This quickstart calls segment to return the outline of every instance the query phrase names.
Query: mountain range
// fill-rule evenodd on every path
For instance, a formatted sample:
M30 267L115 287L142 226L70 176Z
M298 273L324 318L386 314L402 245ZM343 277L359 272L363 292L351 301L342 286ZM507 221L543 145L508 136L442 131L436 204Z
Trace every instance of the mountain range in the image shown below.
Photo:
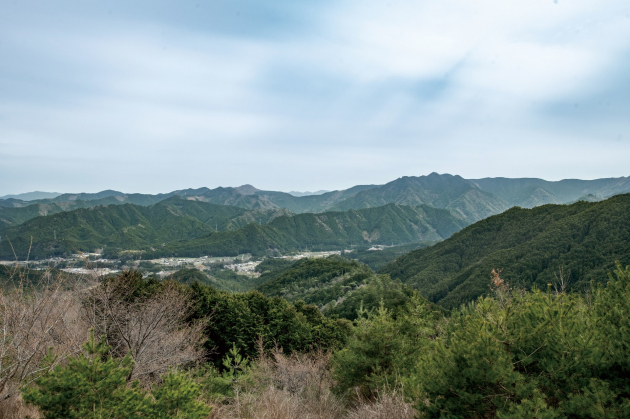
M14 249L20 259L25 257L32 242L31 258L42 258L103 249L106 255L118 258L123 251L142 251L142 257L149 258L168 256L229 256L245 253L263 255L315 248L320 250L341 249L352 246L369 246L375 244L400 244L423 241L441 241L468 224L447 210L425 206L412 207L391 204L381 207L336 212L293 214L284 209L252 210L185 199L175 196L150 206L127 204L83 208L34 218L16 226L6 228L3 233L9 240L0 240L0 259L13 258Z
M111 190L94 193L63 194L52 198L28 201L14 198L0 199L0 228L17 225L35 216L101 205L122 204L128 203L137 205L148 206L175 196L187 199L221 205L229 205L251 210L256 209L266 210L283 208L293 213L317 213L334 210L339 211L376 207L391 203L414 206L428 205L449 210L467 222L472 223L492 215L500 213L513 206L528 208L549 203L560 204L570 203L580 200L597 201L617 194L630 192L630 177L584 180L571 179L554 182L532 178L509 179L505 178L466 179L455 175L432 173L426 176L400 178L383 185L358 185L344 190L327 192L318 195L296 196L285 192L263 191L251 186L187 189L178 190L163 194L128 194ZM23 211L9 211L8 208L25 208L33 205L38 205Z

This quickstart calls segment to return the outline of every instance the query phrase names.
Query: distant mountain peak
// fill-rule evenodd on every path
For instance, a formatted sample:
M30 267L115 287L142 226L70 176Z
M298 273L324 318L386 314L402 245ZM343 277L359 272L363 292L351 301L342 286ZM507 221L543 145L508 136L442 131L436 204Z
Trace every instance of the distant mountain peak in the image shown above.
M240 193L244 195L250 195L260 191L260 190L249 184L245 184L234 189L236 190Z
M288 192L289 194L297 197L308 196L317 195L321 195L330 192L332 192L328 190L319 190L314 192L306 191L303 192L299 191L292 191Z
M43 199L52 199L63 194L56 192L52 192L34 191L32 192L23 193L19 194L7 195L0 197L0 199L11 199L9 198L18 199L24 201L29 201Z

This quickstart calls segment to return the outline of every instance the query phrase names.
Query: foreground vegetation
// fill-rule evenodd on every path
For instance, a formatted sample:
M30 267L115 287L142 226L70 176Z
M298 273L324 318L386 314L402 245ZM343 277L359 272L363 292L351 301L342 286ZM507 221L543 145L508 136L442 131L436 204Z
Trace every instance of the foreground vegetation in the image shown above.
M630 194L599 202L511 210L473 225L435 246L414 250L376 272L360 260L382 263L401 249L392 248L382 253L352 252L320 259L266 259L256 267L259 277L216 268L204 272L185 268L160 281L131 269L107 278L63 277L61 272L45 272L16 267L2 272L0 294L0 418L45 417L146 417L283 418L304 417L335 418L432 417L575 418L630 417L630 274L629 259Z
M587 293L569 293L560 281L532 291L510 286L495 269L487 279L492 293L448 313L400 284L402 298L383 298L370 308L357 301L352 322L331 311L324 315L317 306L264 295L258 292L230 293L196 282L188 285L169 280L159 281L130 271L85 287L58 278L31 288L26 281L0 295L0 319L5 342L0 353L0 411L3 417L104 417L152 417L175 418L317 417L324 418L500 417L579 418L626 417L630 414L630 366L627 355L630 343L630 268L618 265L606 284L593 285ZM375 295L386 295L394 281L376 275L373 280L382 283Z

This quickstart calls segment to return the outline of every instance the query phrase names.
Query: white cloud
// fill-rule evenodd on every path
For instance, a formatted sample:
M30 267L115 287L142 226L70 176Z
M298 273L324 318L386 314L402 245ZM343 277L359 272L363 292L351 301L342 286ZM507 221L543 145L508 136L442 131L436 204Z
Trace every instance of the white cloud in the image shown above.
M590 156L600 156L597 141L630 131L627 120L613 114L561 115L550 113L549 107L590 95L613 94L606 89L630 49L630 7L621 0L586 1L516 0L450 0L413 2L394 0L387 2L336 2L312 15L308 32L287 31L286 36L260 37L187 27L180 22L137 20L130 16L114 20L107 16L75 16L78 26L55 24L53 18L16 21L0 28L0 50L7 59L0 68L0 134L5 175L26 162L81 160L77 172L87 166L104 168L119 159L125 162L118 177L104 178L98 187L85 183L83 189L118 187L106 182L137 179L136 190L167 190L166 184L184 188L200 178L208 182L197 187L259 182L276 189L328 189L434 171L467 174L514 176L580 177L574 162L588 162L584 174L597 172ZM578 139L579 143L552 166L531 150L543 150L546 156ZM40 188L31 181L14 190L15 181L0 180L1 194ZM623 174L626 166L620 162L600 162L601 174ZM175 165L179 170L145 176L144 168ZM235 158L206 163L218 155ZM84 177L74 176L78 186ZM60 183L56 190L69 189Z

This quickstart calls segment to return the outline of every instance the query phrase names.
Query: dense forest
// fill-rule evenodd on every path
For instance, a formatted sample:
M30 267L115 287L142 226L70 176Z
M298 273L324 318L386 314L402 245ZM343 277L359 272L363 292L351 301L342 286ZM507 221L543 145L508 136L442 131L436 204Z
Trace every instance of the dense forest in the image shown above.
M502 270L502 276L511 283L527 289L534 287L545 289L549 283L555 284L562 282L567 289L583 292L589 288L591 281L604 282L617 260L624 264L630 264L630 194L616 196L605 201L592 203L580 202L570 205L546 205L530 209L513 208L503 213L478 222L455 234L449 239L430 247L410 252L380 270L417 289L430 300L449 308L453 308L487 293L488 272L497 269Z
M303 214L293 215L281 210L260 210L248 211L238 208L186 200L175 197L148 207L129 204L81 209L33 219L4 231L7 239L0 241L0 258L13 259L15 251L19 258L25 258L30 247L30 256L36 259L102 249L106 257L115 258L123 251L137 250L146 259L168 256L233 256L245 253L262 256L307 249L327 250L348 248L352 246L365 247L374 244L397 244L442 240L468 224L447 211L426 206L412 207L389 204L383 207L317 214Z

